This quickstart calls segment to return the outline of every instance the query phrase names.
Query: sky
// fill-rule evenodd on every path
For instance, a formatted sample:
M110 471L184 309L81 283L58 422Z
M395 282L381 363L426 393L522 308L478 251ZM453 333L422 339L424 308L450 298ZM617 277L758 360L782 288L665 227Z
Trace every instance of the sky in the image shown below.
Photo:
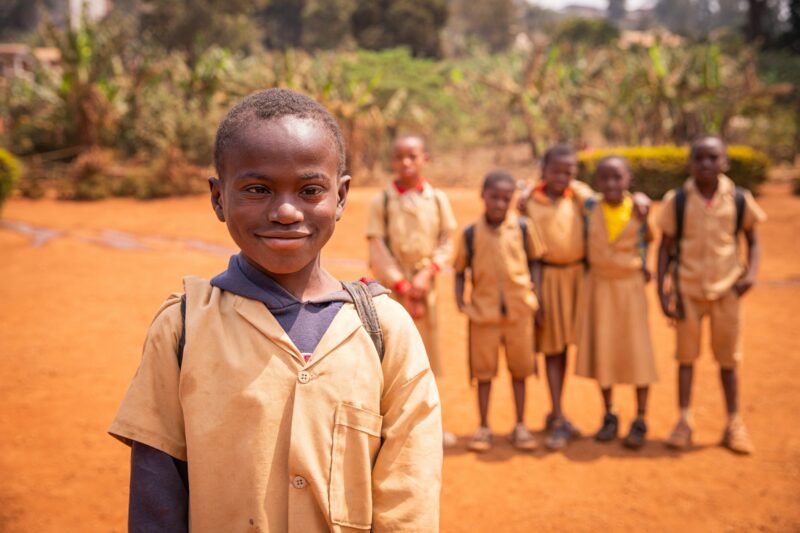
M567 5L582 5L599 8L607 8L607 0L529 0L534 4L551 9L559 9ZM626 4L628 9L635 9L652 4L652 0L627 0Z

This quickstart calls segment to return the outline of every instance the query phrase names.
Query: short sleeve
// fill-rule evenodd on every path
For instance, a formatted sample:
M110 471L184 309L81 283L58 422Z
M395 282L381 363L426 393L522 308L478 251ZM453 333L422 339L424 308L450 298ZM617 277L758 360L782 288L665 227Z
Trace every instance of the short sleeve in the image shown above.
M453 265L454 270L458 273L463 273L467 267L467 253L464 233L462 232L456 240L456 250Z
M542 258L547 251L546 246L536 224L535 224L529 219L527 219L527 229L526 233L528 256L528 260L538 260Z
M141 361L119 409L109 429L110 434L129 445L136 441L166 453L180 460L186 461L186 447L183 414L179 396L180 371L178 367L176 352L182 324L179 296L172 296L159 309L149 329L144 345Z
M386 191L383 191L371 200L368 211L367 230L367 237L372 237L385 238L386 235L385 220L384 212L385 206Z
M742 224L742 229L749 232L757 223L761 223L765 221L767 217L762 208L758 205L750 191L744 190L744 197L745 200Z
M677 230L676 226L675 203L675 191L671 190L666 193L656 216L656 225L667 237L674 237Z
M457 227L457 222L449 200L447 196L443 191L436 189L435 193L437 196L441 212L441 227L442 231L454 231Z
M572 180L569 185L573 192L577 200L580 204L584 204L586 200L596 195L596 192L586 183L582 181L578 180Z

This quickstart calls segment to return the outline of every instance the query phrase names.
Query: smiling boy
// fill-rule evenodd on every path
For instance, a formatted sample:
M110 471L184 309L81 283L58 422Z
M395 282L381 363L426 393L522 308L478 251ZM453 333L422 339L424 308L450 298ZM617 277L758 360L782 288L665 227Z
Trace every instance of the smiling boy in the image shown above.
M344 142L334 118L313 100L288 90L272 89L249 96L231 110L218 128L214 156L218 176L210 179L212 208L242 252L231 258L228 269L212 280L185 277L185 309L178 294L165 301L150 327L139 367L109 432L132 446L129 528L133 531L159 530L228 531L277 531L438 530L438 508L442 455L439 398L423 345L409 315L376 284L368 285L385 344L379 351L342 284L320 266L320 255L344 209L351 178L345 175Z

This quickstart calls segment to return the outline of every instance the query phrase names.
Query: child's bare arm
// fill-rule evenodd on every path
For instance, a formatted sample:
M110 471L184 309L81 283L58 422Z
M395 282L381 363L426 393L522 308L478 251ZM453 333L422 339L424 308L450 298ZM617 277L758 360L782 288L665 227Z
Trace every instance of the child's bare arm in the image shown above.
M538 308L535 315L535 322L537 326L541 326L544 318L545 311L541 295L542 277L542 262L538 260L529 262L529 267L534 287L534 292L538 301Z
M657 287L661 308L665 316L674 319L679 319L678 315L674 310L670 309L668 297L665 291L664 283L668 266L670 251L673 245L673 238L663 234L659 247L657 269Z
M734 289L740 297L751 289L755 283L760 266L761 254L761 249L760 242L757 236L756 228L752 227L744 232L748 247L748 262L746 274L735 284Z
M400 292L402 283L405 279L396 260L392 255L382 238L378 237L368 237L369 251L369 259L370 267L381 282L389 284L391 289ZM410 286L406 288L410 289Z
M435 382L420 335L407 315L398 312L399 306L394 302L389 301L379 309L386 342L386 352L383 363L384 386L381 404L383 442L374 465L372 475L373 513L372 530L376 532L387 531L438 531L442 457L442 436L440 402Z

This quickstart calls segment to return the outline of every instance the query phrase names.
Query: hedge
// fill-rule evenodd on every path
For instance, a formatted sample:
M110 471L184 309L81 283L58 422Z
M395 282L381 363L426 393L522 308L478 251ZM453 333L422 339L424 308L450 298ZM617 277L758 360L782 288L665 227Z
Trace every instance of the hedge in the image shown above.
M0 209L9 195L10 195L15 184L18 180L21 172L19 163L13 155L6 150L0 148Z
M689 152L688 148L669 145L648 147L622 147L610 149L583 151L579 153L579 179L593 185L593 176L598 160L610 155L622 155L628 160L633 174L631 189L643 192L654 199L660 199L668 191L681 185L688 177L687 163ZM728 147L728 154L730 169L726 174L738 185L755 192L758 185L766 180L770 161L766 154L746 146L733 145Z

